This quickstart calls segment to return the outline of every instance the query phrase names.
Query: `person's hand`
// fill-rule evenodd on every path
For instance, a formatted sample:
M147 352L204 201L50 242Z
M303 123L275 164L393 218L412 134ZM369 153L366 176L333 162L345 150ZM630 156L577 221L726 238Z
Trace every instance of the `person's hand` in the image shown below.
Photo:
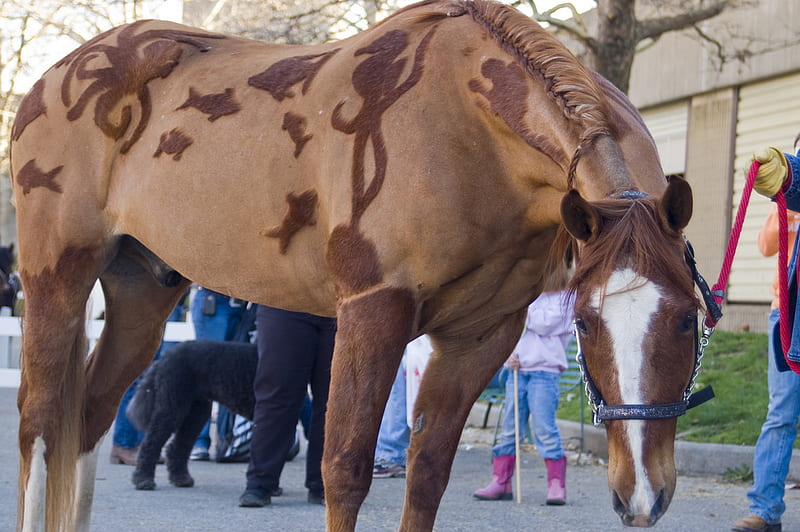
M519 370L521 366L520 367L520 362L518 356L515 354L508 359L508 367L513 370Z
M773 146L760 151L754 155L754 160L761 163L757 175L754 185L754 189L760 194L767 197L774 197L783 186L788 174L788 164L782 152Z

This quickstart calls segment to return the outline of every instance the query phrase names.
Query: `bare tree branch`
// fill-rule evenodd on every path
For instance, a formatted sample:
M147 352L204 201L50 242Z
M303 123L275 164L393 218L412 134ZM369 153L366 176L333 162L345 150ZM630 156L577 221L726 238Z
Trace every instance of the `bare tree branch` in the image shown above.
M636 35L637 41L657 37L666 32L675 31L692 27L699 22L716 16L730 6L730 0L718 0L712 4L704 7L687 11L674 16L668 16L649 19L638 21L636 31Z

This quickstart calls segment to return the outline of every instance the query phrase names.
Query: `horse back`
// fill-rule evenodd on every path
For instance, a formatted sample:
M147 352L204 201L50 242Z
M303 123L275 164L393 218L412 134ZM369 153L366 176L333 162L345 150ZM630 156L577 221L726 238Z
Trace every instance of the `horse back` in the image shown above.
M546 252L560 218L557 204L575 130L540 80L467 12L467 2L425 2L404 10L370 30L340 42L314 46L279 46L214 34L166 22L144 21L117 28L87 43L53 67L26 98L12 133L12 165L21 231L48 234L53 245L20 248L21 259L36 270L52 262L62 239L111 254L116 235L131 235L179 273L210 288L256 302L333 316L336 300L384 284L410 286L420 301L439 297L432 315L447 316L480 308L497 293L516 294L506 305L521 307L539 291ZM73 224L64 235L46 230L65 220Z

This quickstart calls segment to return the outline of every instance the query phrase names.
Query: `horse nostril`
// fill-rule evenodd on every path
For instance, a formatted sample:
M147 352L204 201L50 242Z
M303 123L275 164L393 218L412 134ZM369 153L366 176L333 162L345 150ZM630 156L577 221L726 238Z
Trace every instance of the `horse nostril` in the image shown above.
M667 495L665 489L661 489L654 503L650 513L650 526L654 525L663 514L666 509L666 499Z
M627 505L621 498L618 493L614 490L612 493L612 506L614 510L619 516L625 524L629 524L632 517L629 512Z

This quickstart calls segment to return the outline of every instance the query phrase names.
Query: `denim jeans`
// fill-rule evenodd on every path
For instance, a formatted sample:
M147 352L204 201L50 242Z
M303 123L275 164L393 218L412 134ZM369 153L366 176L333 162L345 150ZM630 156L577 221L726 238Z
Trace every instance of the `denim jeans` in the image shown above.
M564 456L560 433L556 424L556 412L559 401L558 381L561 374L542 371L518 371L520 433L522 434L525 421L530 416L532 423L536 448L542 459L556 460ZM515 455L514 393L513 372L509 372L506 384L506 391L501 439L493 449L493 457Z
M800 376L791 371L780 372L777 368L771 338L769 344L768 379L769 401L766 419L755 447L753 468L754 474L754 485L748 492L748 497L751 501L750 512L762 518L769 524L779 523L785 510L785 504L783 500L785 481L788 473L794 441L797 435L797 426L800 415ZM778 309L773 309L769 316L770 332L777 329L773 326L778 320Z
M229 297L201 287L195 293L191 302L192 321L195 329L195 335L197 339L206 339L220 341L227 341L232 339L235 334L245 308L244 304L237 306L231 306ZM215 311L213 315L207 315L203 313L203 300L209 296L215 298Z
M375 460L379 459L406 466L406 452L409 445L410 431L407 422L406 379L406 364L404 355L392 386L391 391L383 415L379 431L375 455Z
M244 304L239 306L230 306L230 297L201 287L195 292L190 304L193 324L195 329L195 339L204 339L220 341L228 341L235 335L245 308ZM210 423L206 422L199 436L195 445L206 449L210 447ZM203 314L203 302L206 297L215 298L214 315ZM218 413L218 417L223 418L228 414L223 406L219 404L219 408L224 411Z
M134 381L126 391L123 396L116 415L114 423L114 428L112 440L114 445L122 448L131 449L138 447L144 436L144 432L140 431L130 423L125 413L128 404L135 394L136 387L142 377L140 376ZM178 305L169 316L167 321L177 321L181 320L184 308L183 305ZM155 360L159 359L163 353L178 342L162 342L153 359Z

